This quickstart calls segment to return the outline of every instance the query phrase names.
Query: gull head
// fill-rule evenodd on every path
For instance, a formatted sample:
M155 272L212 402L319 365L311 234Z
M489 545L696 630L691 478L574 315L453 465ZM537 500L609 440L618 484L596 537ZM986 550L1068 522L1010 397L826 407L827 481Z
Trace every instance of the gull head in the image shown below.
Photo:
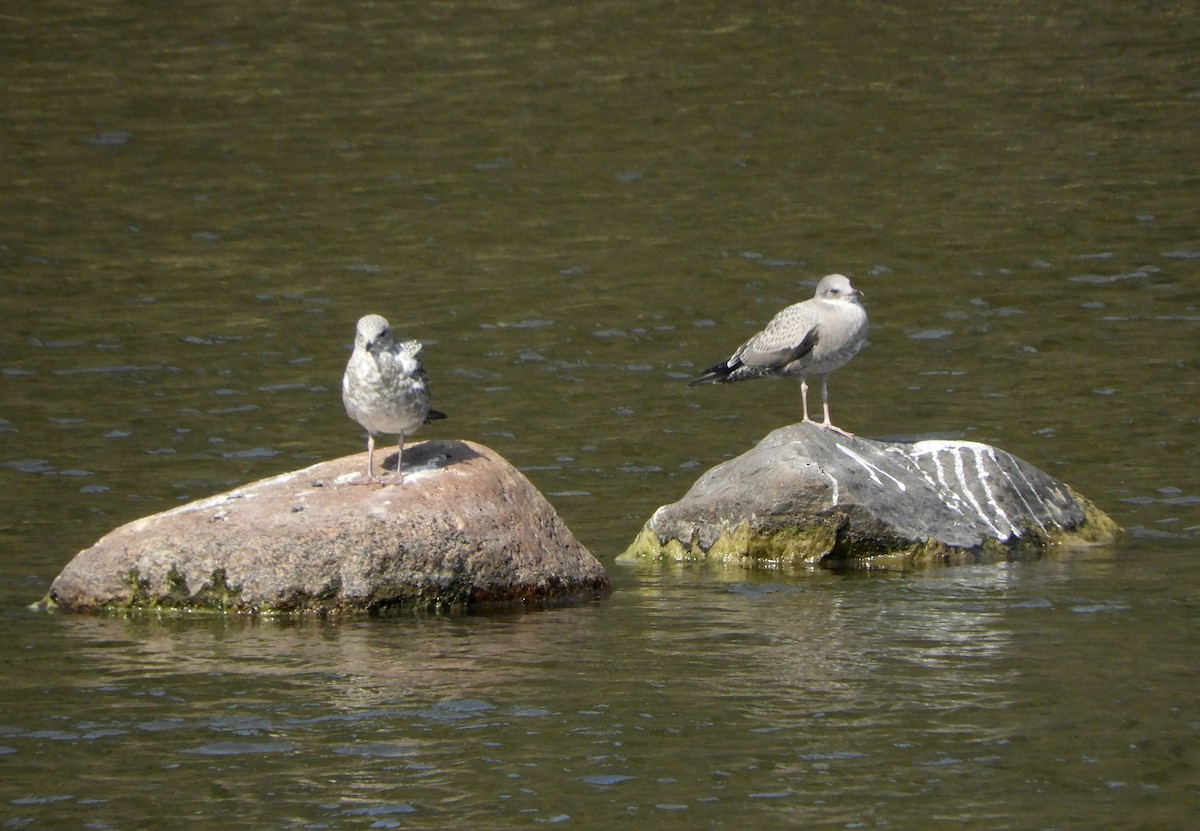
M851 285L850 281L846 276L839 274L831 274L821 279L816 288L814 299L835 302L841 302L858 303L863 294Z
M384 317L376 314L369 314L359 319L356 329L355 348L370 350L378 346L385 346L391 343L391 330L390 325Z

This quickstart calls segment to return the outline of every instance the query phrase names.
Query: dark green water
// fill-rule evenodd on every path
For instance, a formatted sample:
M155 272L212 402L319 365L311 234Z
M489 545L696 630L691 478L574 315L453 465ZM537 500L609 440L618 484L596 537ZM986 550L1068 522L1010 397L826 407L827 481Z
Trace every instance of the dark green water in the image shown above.
M1200 455L1199 15L1189 4L939 4L627 3L163 4L59 2L20 5L0 16L0 303L0 620L0 825L21 828L421 828L508 827L1187 828L1200 808ZM356 318L371 310L424 341L436 406L452 415L424 435L481 440L521 466L609 570L616 590L608 600L540 613L327 622L49 617L26 610L74 553L122 522L268 475L363 449L337 393ZM1024 562L913 574L776 573L616 566L614 560L656 506L678 498L699 473L799 416L797 385L783 382L688 390L683 383L835 270L866 291L873 343L831 382L836 423L868 437L959 436L997 444L1071 483L1130 531L1118 545Z

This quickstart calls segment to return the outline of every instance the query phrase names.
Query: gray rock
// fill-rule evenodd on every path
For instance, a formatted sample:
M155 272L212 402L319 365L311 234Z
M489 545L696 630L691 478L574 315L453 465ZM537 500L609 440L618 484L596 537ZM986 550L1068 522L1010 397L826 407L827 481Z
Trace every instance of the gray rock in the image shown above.
M746 563L796 564L909 565L996 559L1057 544L1107 542L1120 532L1113 521L1066 485L1012 455L989 445L963 441L884 442L845 436L816 425L799 423L773 431L751 450L704 473L680 501L659 508L621 559L719 560Z
M502 457L484 446L462 441L429 441L409 446L405 453L406 478L403 484L368 486L349 484L366 464L366 453L346 457L271 478L123 525L77 555L53 582L43 605L67 610L194 609L262 613L380 611L395 608L465 607L489 602L558 600L608 590L605 569L574 537L539 491Z

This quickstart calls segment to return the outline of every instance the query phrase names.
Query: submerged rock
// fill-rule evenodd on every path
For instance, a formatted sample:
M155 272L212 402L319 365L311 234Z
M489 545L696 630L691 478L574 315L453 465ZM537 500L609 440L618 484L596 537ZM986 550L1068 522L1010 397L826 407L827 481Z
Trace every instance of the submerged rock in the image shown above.
M574 537L538 490L503 458L484 446L464 441L428 441L405 448L405 483L391 486L348 484L365 465L365 453L346 457L271 478L123 525L77 555L52 583L44 606L71 610L194 609L262 613L376 611L398 607L464 607L487 602L559 600L609 588L604 568Z
M884 442L845 436L812 424L799 423L773 431L749 452L706 471L680 501L659 508L621 559L711 560L754 564L928 564L1004 557L1057 544L1108 542L1120 532L1112 520L1063 483L1010 454L989 445L963 441Z

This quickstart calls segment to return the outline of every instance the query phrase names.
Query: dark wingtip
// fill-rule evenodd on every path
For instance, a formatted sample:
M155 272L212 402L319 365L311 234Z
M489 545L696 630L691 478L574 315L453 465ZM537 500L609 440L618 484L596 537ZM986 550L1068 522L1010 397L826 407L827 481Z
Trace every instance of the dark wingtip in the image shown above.
M721 363L705 370L702 375L688 383L689 387L697 386L710 383L719 383L727 378L732 369L727 363Z
M430 409L427 414L424 423L428 424L436 420L441 420L449 418L446 414L438 410Z

